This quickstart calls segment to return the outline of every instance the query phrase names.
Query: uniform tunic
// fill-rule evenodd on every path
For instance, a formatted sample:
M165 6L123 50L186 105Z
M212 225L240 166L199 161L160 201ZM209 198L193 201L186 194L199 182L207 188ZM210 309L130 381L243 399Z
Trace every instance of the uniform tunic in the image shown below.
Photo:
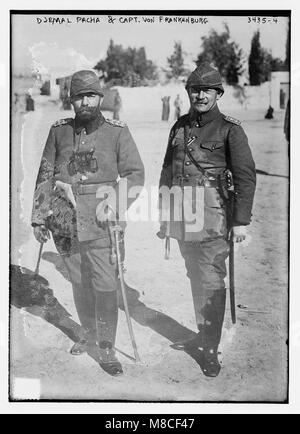
M251 211L255 188L255 167L246 135L239 121L220 113L217 105L210 111L203 114L201 118L195 119L189 114L183 116L176 122L171 131L160 180L160 187L165 186L171 188L177 185L184 192L185 187L202 187L200 190L204 200L202 213L204 222L203 228L196 232L186 232L184 221L177 221L171 219L170 226L170 236L183 241L202 241L227 235L227 225L224 199L220 193L218 182L218 176L228 167L232 172L235 192L234 197L233 218L232 225L249 225L251 216ZM201 166L204 172L200 171L197 165ZM175 210L171 208L171 218ZM183 205L179 201L178 206Z
M60 213L53 218L54 233L60 236L70 236L77 235L79 241L84 241L108 237L108 232L96 221L96 208L100 200L95 197L99 184L114 186L117 194L118 190L117 181L118 176L127 180L128 189L137 186L142 186L144 181L144 168L134 141L127 126L117 121L106 120L100 116L86 127L77 125L73 119L67 119L57 122L51 127L42 158L37 180L32 217L32 224L43 224L47 218L49 211L58 212L56 205L58 195L52 194L52 204L46 199L50 198L44 193L53 191L53 181L59 180L72 185L76 200L76 211L68 201L64 210L64 215ZM94 148L94 155L98 162L98 169L95 173L89 172L85 174L87 179L81 180L81 174L70 175L68 169L69 160L74 150L89 151ZM59 200L64 202L60 196ZM64 203L60 203L61 208Z
M197 323L201 324L210 318L210 322L214 322L213 333L217 333L216 342L220 337L225 305L225 288L224 279L226 275L226 268L225 261L229 252L227 239L228 231L226 200L220 187L219 178L227 168L232 171L234 186L234 200L230 226L250 224L252 206L256 180L254 163L248 143L247 137L239 121L221 113L217 105L212 109L198 117L192 114L183 115L175 124L171 130L167 149L160 178L160 187L164 186L182 192L181 199L171 201L169 208L169 219L162 222L161 230L167 235L178 240L180 250L186 265L187 275L190 279ZM186 202L187 186L193 191L189 196L192 207L201 223L200 227L187 224L185 213L181 211ZM161 212L165 207L163 199L161 205ZM181 213L182 219L174 218Z
M83 325L87 327L92 326L91 320L94 316L93 291L113 291L117 290L116 265L110 262L110 245L109 232L107 226L99 223L96 218L96 209L101 199L96 198L96 192L100 185L112 186L118 192L118 178L126 178L128 188L142 186L144 182L144 168L135 143L127 126L117 121L106 120L100 113L97 119L85 125L80 125L75 119L65 119L57 122L51 127L43 153L35 190L32 217L32 225L45 224L51 230L57 250L62 256L68 269L73 288L75 302L80 319ZM88 170L84 173L73 174L68 169L69 161L74 151L89 151L94 148L93 157L97 158L98 170L94 173ZM65 193L54 187L57 180L71 185L75 197L76 207L73 206Z

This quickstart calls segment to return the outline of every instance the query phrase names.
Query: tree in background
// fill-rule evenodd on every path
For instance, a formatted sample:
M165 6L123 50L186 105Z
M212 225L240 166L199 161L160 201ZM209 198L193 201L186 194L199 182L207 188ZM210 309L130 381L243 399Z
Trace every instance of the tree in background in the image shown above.
M255 86L260 84L265 81L266 71L266 64L264 64L264 53L260 43L260 32L256 31L253 36L251 43L251 47L248 62L249 80L250 84ZM267 59L268 64L269 59Z
M202 42L202 51L198 56L196 62L197 66L206 61L213 63L218 69L221 75L225 79L227 84L234 85L238 83L239 76L243 73L243 52L235 42L230 40L230 33L228 25L224 23L224 31L219 34L214 30L211 30L208 36L204 36L201 38Z
M250 85L259 85L265 82L270 80L270 76L272 71L281 71L286 70L285 62L284 62L279 58L274 58L271 53L271 52L261 47L260 40L260 35L259 31L256 31L253 36L251 43L251 47L248 64L249 64L249 79Z
M156 79L156 67L154 63L147 59L144 46L138 49L129 47L125 49L122 45L115 45L111 39L107 51L106 58L100 61L95 65L94 69L101 71L105 77L105 81L112 85L120 85L132 87L143 85L147 85L150 81Z
M172 53L171 57L167 58L169 69L166 73L168 79L174 78L176 79L187 74L186 68L184 66L184 54L182 49L181 42L176 42L175 41L173 55Z

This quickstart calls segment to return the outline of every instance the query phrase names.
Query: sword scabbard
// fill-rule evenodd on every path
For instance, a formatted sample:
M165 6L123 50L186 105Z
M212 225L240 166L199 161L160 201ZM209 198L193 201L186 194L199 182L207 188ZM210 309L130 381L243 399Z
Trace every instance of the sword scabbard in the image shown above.
M235 300L235 294L234 273L234 245L233 236L231 235L229 243L229 283L230 301L231 315L232 323L235 324L236 322Z

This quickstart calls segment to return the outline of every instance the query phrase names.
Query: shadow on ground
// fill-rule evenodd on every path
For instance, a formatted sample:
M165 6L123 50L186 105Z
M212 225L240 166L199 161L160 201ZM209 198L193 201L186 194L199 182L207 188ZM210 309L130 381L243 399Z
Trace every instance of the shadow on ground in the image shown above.
M269 176L274 177L287 178L288 180L289 176L279 174L275 174L271 173L258 169L256 169L256 174L261 175Z
M15 265L10 265L10 300L12 305L19 309L23 308L28 312L43 319L58 328L74 342L78 341L83 332L82 327L72 319L70 313L62 306L54 295L53 291L49 286L49 282L41 276L26 268ZM178 323L177 321L165 314L148 307L139 300L140 295L139 291L126 285L126 290L130 316L141 325L150 328L173 343L179 340L188 339L196 336L196 333ZM44 252L42 258L54 264L57 270L62 274L64 278L68 279L68 274L59 255L53 252ZM97 349L96 346L91 346L88 354L98 363ZM119 308L124 310L124 305L121 293L119 293ZM188 354L199 364L199 355L188 352Z
M71 314L62 306L54 295L53 291L49 286L49 282L43 277L24 267L14 265L10 265L10 304L18 309L22 308L33 315L41 318L48 322L60 330L74 342L77 342L83 334L83 330L81 326L71 318ZM98 363L97 346L91 347L87 353Z
M149 308L139 300L140 294L138 290L130 287L126 284L126 291L128 304L131 317L142 326L148 327L159 334L163 336L172 342L183 339L189 338L197 335L192 331L178 323L176 320L156 310ZM63 277L69 280L68 273L64 266L63 262L58 254L54 252L44 252L42 256L43 259L54 264L55 268L61 273ZM119 308L124 311L124 304L120 291L119 294Z

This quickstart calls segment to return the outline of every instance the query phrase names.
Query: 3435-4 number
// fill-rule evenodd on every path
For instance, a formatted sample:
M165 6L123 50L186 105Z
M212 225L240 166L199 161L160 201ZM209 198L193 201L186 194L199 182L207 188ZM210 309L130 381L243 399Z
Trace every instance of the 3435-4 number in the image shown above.
M277 25L278 19L277 17L268 17L254 16L252 17L248 17L248 23L255 23L259 24L272 23L276 23Z

